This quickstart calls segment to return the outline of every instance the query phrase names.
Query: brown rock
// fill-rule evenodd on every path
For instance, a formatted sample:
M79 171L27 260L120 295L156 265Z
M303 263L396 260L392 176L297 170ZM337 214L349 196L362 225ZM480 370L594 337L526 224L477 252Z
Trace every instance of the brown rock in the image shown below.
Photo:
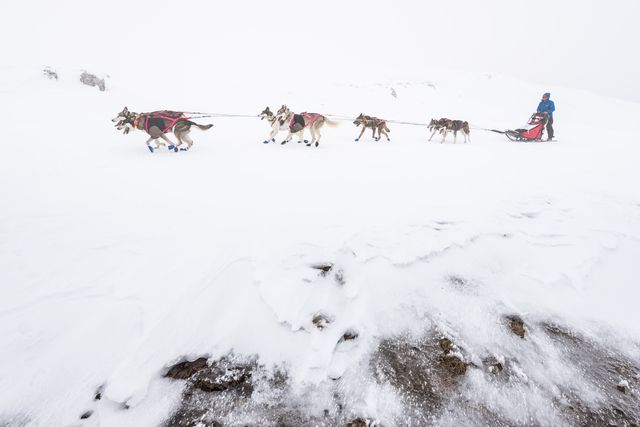
M366 421L361 418L357 418L351 421L352 422L347 423L347 427L368 427L368 425Z
M322 330L326 328L331 322L332 321L329 316L322 313L318 313L313 317L312 322L317 329Z
M524 339L525 335L524 322L519 316L515 315L510 315L512 316L507 316L507 319L509 323L509 326L512 332L519 337Z
M208 358L202 357L192 361L186 361L178 363L169 368L167 372L164 376L169 378L182 380L187 379L191 377L195 374L200 371L208 368L207 359Z

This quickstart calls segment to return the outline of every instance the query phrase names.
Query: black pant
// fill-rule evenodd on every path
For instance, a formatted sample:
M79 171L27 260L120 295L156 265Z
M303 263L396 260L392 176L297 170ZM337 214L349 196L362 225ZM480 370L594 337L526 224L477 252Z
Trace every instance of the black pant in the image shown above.
M553 117L549 117L546 126L547 134L549 139L553 139L554 135L553 122Z

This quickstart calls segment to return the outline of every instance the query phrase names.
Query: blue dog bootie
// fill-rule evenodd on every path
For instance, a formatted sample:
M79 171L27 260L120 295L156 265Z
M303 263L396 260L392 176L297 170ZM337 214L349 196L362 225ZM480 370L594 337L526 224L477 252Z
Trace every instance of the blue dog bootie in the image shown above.
M153 147L152 147L149 145L147 146L150 152L153 153L154 151Z

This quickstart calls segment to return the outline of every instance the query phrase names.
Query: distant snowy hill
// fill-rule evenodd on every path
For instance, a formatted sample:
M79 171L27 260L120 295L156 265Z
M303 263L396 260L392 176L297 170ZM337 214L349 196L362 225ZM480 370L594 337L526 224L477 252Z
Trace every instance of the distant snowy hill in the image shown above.
M38 67L7 66L0 69L1 114L4 124L0 179L0 425L61 426L230 425L345 425L356 420L373 425L567 425L640 423L640 264L640 180L637 123L640 104L600 97L585 91L535 85L500 75L435 71L418 79L346 80L335 83L273 80L269 83L196 78L172 84L151 75L140 78L115 73L106 78L106 92L79 84L80 70L52 65L60 80L47 80ZM207 132L193 130L194 147L189 152L147 151L143 132L120 135L109 120L126 105L135 112L162 109L256 115L267 105L276 110L284 102L294 110L353 117L362 112L393 120L424 123L440 116L470 121L471 143L428 141L426 127L390 123L392 142L354 141L358 129L346 119L336 128L324 128L320 148L262 143L270 128L257 118L199 119L215 126ZM557 103L556 131L559 142L518 144L480 128L509 129L523 124L547 89ZM168 368L204 356L208 365Z

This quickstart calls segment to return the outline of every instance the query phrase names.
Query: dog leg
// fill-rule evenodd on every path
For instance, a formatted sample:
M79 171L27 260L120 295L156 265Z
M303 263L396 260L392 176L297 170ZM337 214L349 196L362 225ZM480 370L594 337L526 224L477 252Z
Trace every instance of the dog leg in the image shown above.
M457 130L455 130L453 131L454 137L454 144L456 144L457 140Z
M277 120L273 126L268 138L264 143L267 144L270 142L275 142L275 137L279 130L279 125Z
M321 135L320 130L321 126L318 126L318 128L316 130L315 146L317 147L319 146L319 142L321 138Z
M167 134L161 134L160 137L161 138L165 141L171 146L174 146L174 148L176 144L169 139L166 135ZM174 150L175 152L175 147Z
M188 145L188 146L187 150L191 148L193 144L193 140L191 138L188 134L184 134L186 135L183 135L183 138Z
M150 137L146 142L146 144L150 152L153 153L154 151L153 147L149 144L156 138Z
M448 130L446 129L442 131L443 137L441 141L441 143L444 143L446 139L448 132Z
M427 140L430 142L435 134L437 133L437 129L434 129L431 134L430 138Z
M355 140L356 142L360 140L366 129L367 128L363 125L362 129L359 135Z
M316 131L312 123L310 126L309 124L310 140L306 142L306 144L307 146L311 146L315 140L316 138Z
M181 132L175 131L174 130L174 134L177 140L177 144L176 145L172 144L169 144L168 147L169 150L174 150L172 151L177 152L180 145L182 145L183 141L182 140L182 136Z

